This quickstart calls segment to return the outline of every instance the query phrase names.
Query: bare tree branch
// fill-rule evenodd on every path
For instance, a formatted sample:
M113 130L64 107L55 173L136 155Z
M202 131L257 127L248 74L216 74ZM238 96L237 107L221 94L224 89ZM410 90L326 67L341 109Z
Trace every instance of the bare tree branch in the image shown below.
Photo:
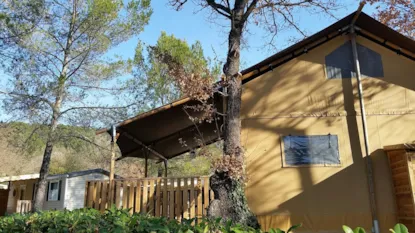
M5 95L21 97L34 100L37 101L42 102L48 105L53 109L54 107L53 103L47 99L39 96L31 95L27 94L23 94L12 92L8 92L0 90L0 94L4 94Z
M242 18L242 22L246 22L246 21L249 17L253 11L256 7L258 0L252 0L251 4L248 7Z
M230 8L218 3L217 3L213 0L206 0L207 4L210 6L217 12L223 16L228 18L231 19L231 15L232 15Z
M65 110L61 111L60 116L61 116L67 113L68 112L76 110L81 110L86 109L90 110L95 109L109 110L126 109L135 105L136 105L136 103L132 103L124 106L81 106L68 108Z
M170 2L172 5L173 6L174 6L177 11L181 9L183 6L188 0L170 0Z

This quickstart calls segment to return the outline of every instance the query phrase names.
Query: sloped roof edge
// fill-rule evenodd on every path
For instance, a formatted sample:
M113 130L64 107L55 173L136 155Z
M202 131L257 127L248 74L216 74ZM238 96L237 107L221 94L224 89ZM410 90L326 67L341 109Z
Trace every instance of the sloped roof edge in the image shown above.
M48 176L48 180L61 178L64 177L70 178L75 177L82 176L95 173L100 173L109 176L109 171L103 169L97 168L99 169L92 169L67 173L62 174L50 175ZM28 174L15 176L1 177L0 178L0 183L5 182L14 181L25 180L38 179L39 177L39 173L34 173L36 174ZM115 175L115 178L122 178L121 176Z

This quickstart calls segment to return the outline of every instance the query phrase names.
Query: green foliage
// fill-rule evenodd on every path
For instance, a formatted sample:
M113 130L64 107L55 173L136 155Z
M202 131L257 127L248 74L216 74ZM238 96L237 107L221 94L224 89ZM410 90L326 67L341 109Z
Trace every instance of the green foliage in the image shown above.
M135 66L135 75L137 78L137 85L141 87L140 91L143 91L148 99L149 104L148 108L152 108L169 103L179 98L184 94L180 92L174 79L171 75L168 65L159 59L159 54L169 54L188 71L203 70L199 68L208 68L213 70L215 75L219 76L219 64L212 63L212 59L205 57L201 43L197 41L193 44L189 45L185 40L178 39L173 35L168 35L164 32L162 32L155 45L145 47L142 43L138 43L135 52L134 64Z
M399 223L395 225L393 229L391 229L389 230L393 233L408 233L408 230L406 226L402 224ZM343 225L343 229L345 233L366 233L366 232L362 227L358 227L353 230L353 229L345 225Z
M365 231L362 227L358 227L353 230L349 227L345 225L344 224L343 229L345 232L346 233L365 233Z
M48 131L48 126L40 124L29 124L21 122L10 122L7 126L11 131L10 137L8 139L8 143L13 146L20 149L26 156L30 156L34 154L43 150L46 143ZM88 149L91 145L87 142L79 139L74 135L82 135L86 138L93 138L95 134L94 129L90 128L72 126L64 125L59 125L56 131L56 146L65 148L75 153L82 153L89 150Z
M389 230L393 233L408 233L408 228L404 225L399 223L395 225L393 229L391 229Z
M116 55L107 55L110 50L142 32L149 21L152 11L149 0L87 0L83 1L51 0L9 0L0 5L0 43L4 42L2 35L12 35L10 40L0 54L0 64L4 73L10 77L6 85L0 88L6 95L3 101L3 107L6 112L19 119L44 125L51 124L53 113L59 123L83 126L100 123L105 125L124 118L128 110L120 107L138 105L138 101L130 96L131 92L126 85L127 79L120 77L131 72L133 61ZM112 104L101 100L105 97L121 98ZM17 30L18 25L29 25L29 30ZM25 31L17 35L16 31ZM122 108L115 111L114 107Z
M203 149L196 150L194 154L188 153L169 160L168 163L168 176L172 177L205 176L212 174L212 166L213 161L222 156L221 145L216 144L206 145ZM149 175L154 177L158 175L158 170L164 171L164 166L161 164L149 163ZM204 155L207 153L209 155Z
M268 232L273 233L287 233L291 232L296 229L301 227L303 225L301 224L296 224L298 225L294 225L290 227L287 231L284 231L280 229L272 229Z
M95 232L104 233L151 233L155 232L166 233L211 233L215 232L232 233L260 233L261 230L235 224L229 221L223 222L220 218L216 219L203 219L199 224L193 224L196 219L185 220L181 223L161 217L151 217L147 215L135 214L130 215L129 210L112 207L102 214L98 211L94 209L81 209L70 211L65 210L61 211L48 211L24 215L16 214L0 218L0 233L6 232L25 233L41 233L46 232L53 233L82 233L91 233ZM269 232L285 232L277 229Z

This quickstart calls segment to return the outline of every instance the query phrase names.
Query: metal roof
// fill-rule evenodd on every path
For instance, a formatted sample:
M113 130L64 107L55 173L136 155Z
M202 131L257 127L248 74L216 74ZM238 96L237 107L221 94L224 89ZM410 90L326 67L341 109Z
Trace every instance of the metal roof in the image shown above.
M77 171L68 173L51 175L48 176L48 180L61 178L65 177L70 178L75 177L82 176L95 173L100 173L109 176L109 172L103 169L89 169L91 170ZM39 177L39 173L35 173L37 174L30 174L14 176L2 177L0 177L0 183L12 181L29 180L34 179L38 179ZM116 178L121 178L120 176L116 175L115 174Z

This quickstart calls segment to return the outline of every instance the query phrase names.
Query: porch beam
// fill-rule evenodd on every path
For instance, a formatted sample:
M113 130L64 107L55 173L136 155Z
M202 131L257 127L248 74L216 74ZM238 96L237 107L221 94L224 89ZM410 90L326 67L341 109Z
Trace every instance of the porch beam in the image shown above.
M135 143L143 147L158 157L163 160L167 160L167 158L166 158L162 155L153 149L149 147L145 144L139 140L137 139L129 133L124 130L119 129L122 133L122 134L131 140Z
M152 145L156 144L170 138L185 132L189 131L196 128L194 127L196 126L192 125L181 130L177 131L176 132L163 137L157 140L152 142L151 145L149 144L147 144L147 147L149 147ZM126 153L126 155L123 155L117 158L116 161L123 159L127 157L131 157L131 155L136 153L138 151L142 149L140 148L136 149L135 149ZM157 162L162 162L164 159L160 160Z

